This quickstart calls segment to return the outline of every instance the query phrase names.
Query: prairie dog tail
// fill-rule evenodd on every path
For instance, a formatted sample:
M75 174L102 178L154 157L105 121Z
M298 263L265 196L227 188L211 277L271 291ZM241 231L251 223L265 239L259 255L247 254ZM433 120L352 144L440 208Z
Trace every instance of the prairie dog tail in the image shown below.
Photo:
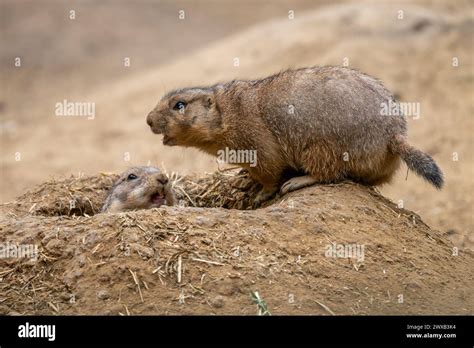
M441 170L435 162L432 157L415 148L407 143L405 137L401 136L396 136L390 146L391 151L396 154L400 155L410 170L414 171L418 175L422 177L433 185L438 189L441 189L444 183L443 174Z

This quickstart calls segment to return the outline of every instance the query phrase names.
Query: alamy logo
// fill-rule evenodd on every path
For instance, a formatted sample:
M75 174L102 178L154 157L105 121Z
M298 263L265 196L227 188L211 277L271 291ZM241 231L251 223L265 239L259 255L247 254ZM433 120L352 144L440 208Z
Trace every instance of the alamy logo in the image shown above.
M359 262L363 262L365 257L364 254L364 245L356 244L339 244L334 243L326 245L325 256L333 258L354 258Z
M225 149L217 151L217 160L219 163L238 164L246 163L250 164L250 167L255 167L257 164L257 150L239 150L229 149L227 146Z
M92 120L95 118L95 102L75 102L67 101L65 98L63 101L55 104L55 112L56 116L68 116L87 117L87 119Z
M27 322L23 325L19 325L18 330L18 337L23 338L46 338L50 341L55 341L55 325L40 325L30 324Z
M411 117L416 120L420 118L420 111L421 107L419 102L396 102L392 100L387 101L389 102L382 102L380 105L381 111L380 109L380 114L384 116L404 116Z
M7 241L6 243L0 243L0 258L29 258L36 262L38 255L38 249L37 245L33 244L17 244L11 243Z

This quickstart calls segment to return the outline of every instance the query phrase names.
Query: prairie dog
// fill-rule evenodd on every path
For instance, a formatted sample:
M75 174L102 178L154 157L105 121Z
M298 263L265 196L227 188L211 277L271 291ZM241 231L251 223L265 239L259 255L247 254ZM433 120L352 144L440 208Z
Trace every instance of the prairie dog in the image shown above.
M101 212L118 212L137 209L146 209L158 207L165 205L171 206L176 204L176 198L166 175L161 173L159 169L154 167L144 167L133 167L122 173L109 192L102 208Z
M248 170L251 176L263 185L262 191L257 195L256 205L272 197L279 189L282 194L317 183L332 183L347 179L369 185L377 185L389 182L403 159L409 168L439 189L443 184L442 172L431 157L408 144L406 136L406 118L402 115L385 115L381 112L384 105L395 102L393 95L375 78L354 70L342 67L312 67L293 70L289 70L258 80L236 80L207 87L180 88L164 95L157 105L147 116L147 122L153 132L164 135L163 144L195 147L214 156L225 148L256 151L258 160L256 166L252 167L247 163L237 163Z

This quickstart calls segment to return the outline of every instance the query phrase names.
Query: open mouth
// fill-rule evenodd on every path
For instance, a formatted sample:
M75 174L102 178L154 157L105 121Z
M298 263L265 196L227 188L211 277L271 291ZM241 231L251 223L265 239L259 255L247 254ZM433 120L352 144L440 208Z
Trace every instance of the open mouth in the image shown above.
M165 134L163 137L163 144L166 145L171 146L176 145L176 143L175 139Z
M167 203L166 200L166 198L164 194L156 193L151 196L151 203L155 206L160 207L158 206L164 205Z

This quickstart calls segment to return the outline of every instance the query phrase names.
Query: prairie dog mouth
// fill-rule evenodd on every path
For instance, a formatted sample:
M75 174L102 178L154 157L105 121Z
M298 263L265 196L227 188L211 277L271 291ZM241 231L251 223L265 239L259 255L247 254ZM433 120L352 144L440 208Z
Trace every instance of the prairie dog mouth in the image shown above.
M158 134L163 134L163 133L162 129L161 129L152 123L149 123L150 129L153 132L151 133Z
M166 145L170 146L177 145L177 144L174 138L171 137L165 134L164 133L163 140L163 144Z
M156 193L151 196L151 203L154 205L158 206L158 207L162 205L166 205L166 203L167 203L165 194Z

